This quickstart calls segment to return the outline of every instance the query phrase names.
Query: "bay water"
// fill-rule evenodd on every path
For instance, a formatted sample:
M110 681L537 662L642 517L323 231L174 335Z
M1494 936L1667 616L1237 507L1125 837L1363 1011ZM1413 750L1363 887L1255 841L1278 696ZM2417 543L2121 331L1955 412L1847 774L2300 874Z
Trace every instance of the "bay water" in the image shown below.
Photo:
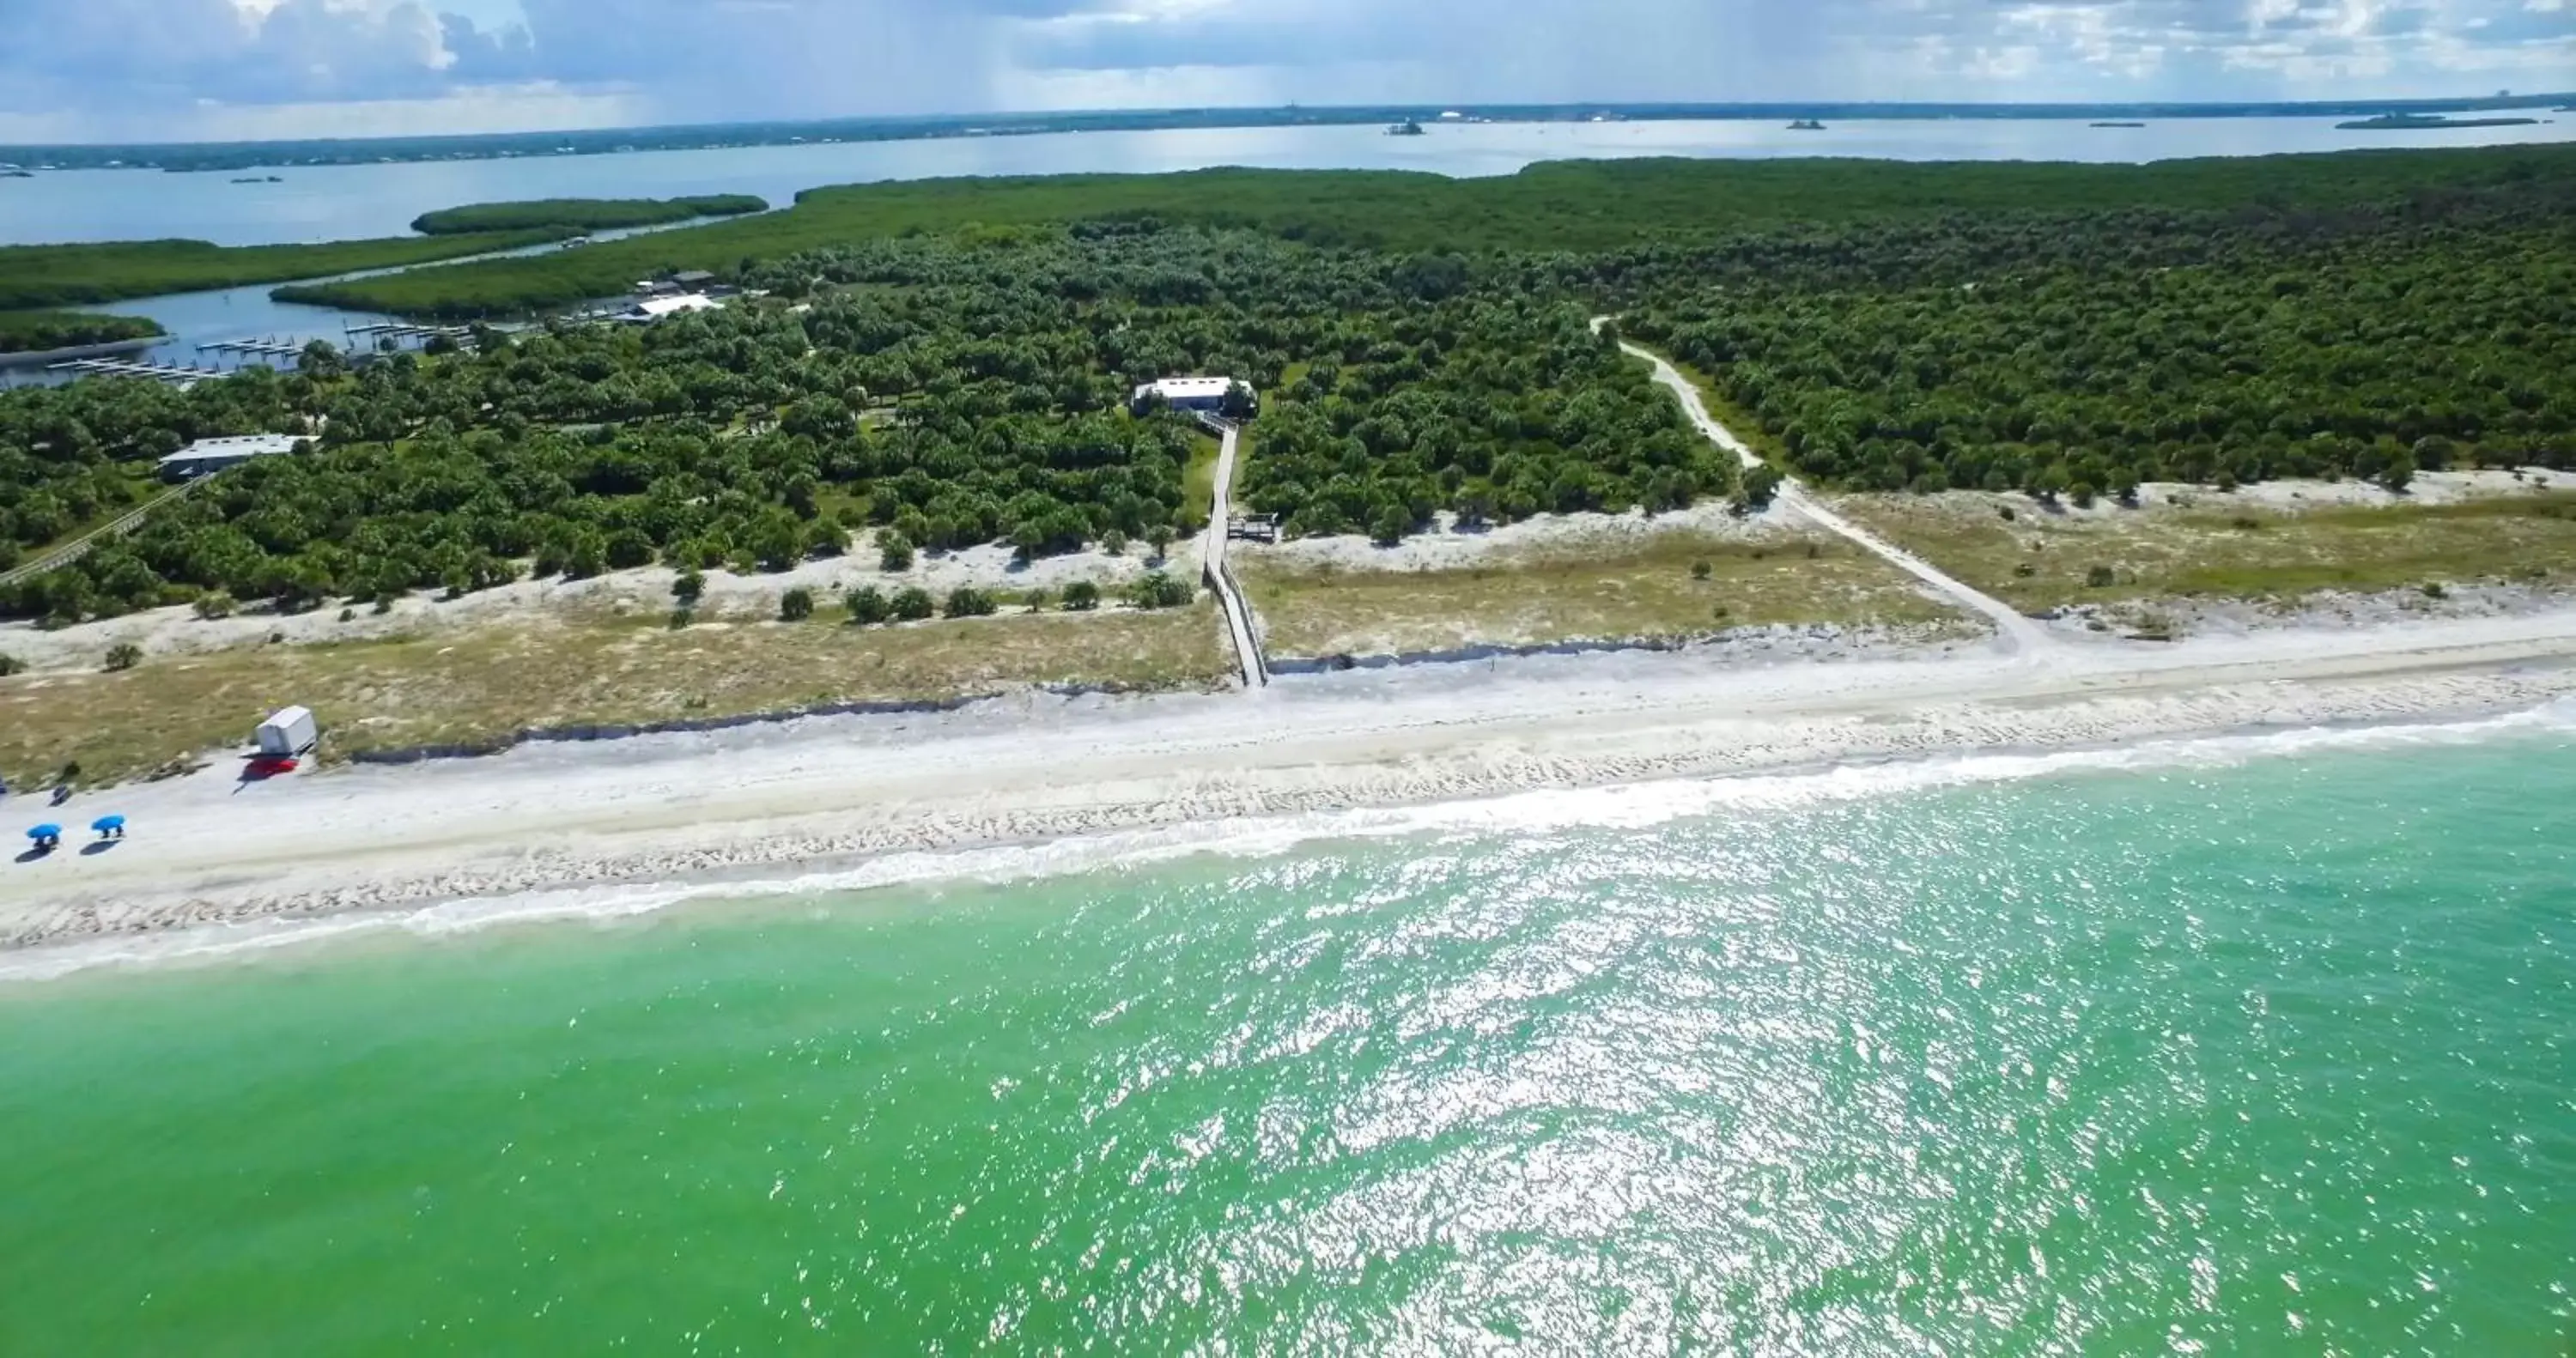
M877 889L733 894L606 920L473 928L430 914L240 960L94 969L0 985L0 1354L1111 1352L2049 1354L2562 1354L2576 1328L2576 711L2462 726L2276 733L2082 755L1989 757L1520 797L1414 813L1213 829L1049 874L1002 851L957 860L968 875Z
M1423 137L1391 137L1369 126L1304 126L1072 133L280 168L277 183L234 183L235 174L120 170L49 171L28 179L0 179L0 244L190 238L228 246L403 236L420 213L471 203L569 197L653 197L750 192L783 208L805 189L841 184L961 176L1163 172L1225 166L1306 169L1407 169L1461 176L1509 174L1535 161L1660 156L1739 158L1827 156L1928 160L2055 160L2121 162L2396 146L2455 146L2564 141L2576 135L2576 119L2543 113L2528 125L2401 132L2345 130L2334 117L2282 116L2162 119L2141 127L2106 128L2071 119L2006 118L1837 121L1824 132L1792 131L1782 122L1744 120L1437 124Z

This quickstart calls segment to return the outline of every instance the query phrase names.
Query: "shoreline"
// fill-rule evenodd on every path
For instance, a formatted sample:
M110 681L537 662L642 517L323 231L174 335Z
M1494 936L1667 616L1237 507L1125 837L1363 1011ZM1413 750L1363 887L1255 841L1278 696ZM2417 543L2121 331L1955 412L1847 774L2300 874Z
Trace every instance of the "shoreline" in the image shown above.
M347 767L260 784L235 784L228 769L83 796L51 815L69 825L113 809L133 818L134 838L112 849L0 866L0 949L16 955L75 943L577 892L685 898L778 879L850 878L853 888L929 854L924 876L977 875L974 852L1081 860L1105 837L1142 837L1176 853L1288 820L1488 802L1516 794L1921 763L1956 756L2045 755L2250 732L2451 722L2538 708L2576 693L2576 608L2538 615L2064 649L2042 657L1976 656L1730 666L1686 653L1594 653L1466 668L1287 678L1259 695L1065 696L1029 693L937 713L807 718L762 728L638 737L606 745L525 747L486 759L435 765Z

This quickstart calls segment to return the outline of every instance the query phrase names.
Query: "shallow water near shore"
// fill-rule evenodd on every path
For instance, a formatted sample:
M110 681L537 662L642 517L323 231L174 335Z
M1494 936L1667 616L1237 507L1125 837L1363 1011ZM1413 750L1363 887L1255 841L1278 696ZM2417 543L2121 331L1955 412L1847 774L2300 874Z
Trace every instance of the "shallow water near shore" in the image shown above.
M2276 733L2138 758L2029 759L1935 778L1897 766L1420 812L1393 837L1235 839L1236 856L1131 854L1057 875L714 900L620 920L369 937L218 966L91 972L0 991L0 1253L12 1273L0 1353L1025 1351L1090 1343L1122 1351L1543 1351L2560 1353L2575 1322L2576 737L2550 719L2396 733Z

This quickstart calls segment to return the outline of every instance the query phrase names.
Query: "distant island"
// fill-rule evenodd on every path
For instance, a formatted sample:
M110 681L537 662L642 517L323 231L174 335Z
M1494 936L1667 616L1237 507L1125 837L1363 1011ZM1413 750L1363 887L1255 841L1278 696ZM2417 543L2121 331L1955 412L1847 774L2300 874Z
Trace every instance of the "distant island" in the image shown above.
M1388 126L1386 130L1387 135L1394 136L1416 137L1426 135L1425 130L1418 121L1408 119Z
M274 175L265 176L247 176L234 178L230 182L234 184L249 184L280 183L284 182L281 176Z
M2535 125L2539 120L2528 117L2500 117L2460 118L2408 113L2389 113L2373 117L2337 123L2337 130L2420 130L2480 128Z
M2089 125L2094 128L2143 128L2147 126L2146 122L2134 121L2096 121Z
M430 212L413 220L412 229L425 236L449 236L474 233L537 231L575 233L665 225L706 218L749 215L767 211L769 204L758 196L731 194L667 199L566 199L478 204Z
M1818 120L1801 118L1790 123L1787 130L1800 131L1822 131L1827 130L1825 124Z

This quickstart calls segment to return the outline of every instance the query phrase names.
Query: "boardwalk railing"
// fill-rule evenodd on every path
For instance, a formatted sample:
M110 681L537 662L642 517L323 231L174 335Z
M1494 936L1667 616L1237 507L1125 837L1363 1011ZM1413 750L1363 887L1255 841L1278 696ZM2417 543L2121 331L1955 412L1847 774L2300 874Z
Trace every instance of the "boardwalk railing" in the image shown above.
M110 523L29 563L0 574L0 588L70 565L83 557L99 542L128 534L138 529L151 512L172 500L188 493L204 478L198 478L167 491Z
M1239 428L1233 423L1202 413L1199 422L1220 437L1220 451L1202 557L1203 574L1223 610L1247 691L1267 686L1270 676L1247 601L1233 577L1226 558L1230 513L1230 484L1239 443Z

